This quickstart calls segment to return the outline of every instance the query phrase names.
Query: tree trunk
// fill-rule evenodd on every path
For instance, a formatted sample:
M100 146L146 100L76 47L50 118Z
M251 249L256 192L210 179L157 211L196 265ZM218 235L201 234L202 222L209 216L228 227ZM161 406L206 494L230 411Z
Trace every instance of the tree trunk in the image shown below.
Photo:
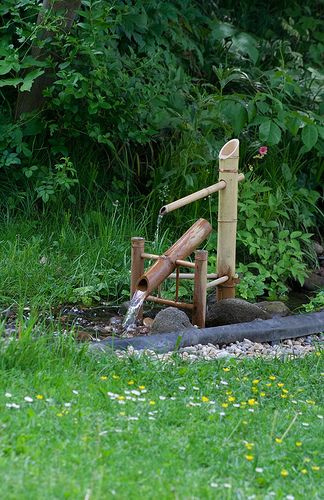
M54 81L55 77L51 69L46 68L44 73L34 80L30 91L20 92L18 94L15 113L15 118L19 119L22 113L26 113L35 111L41 108L44 102L43 90L47 87ZM51 11L55 12L59 11L63 12L62 24L61 28L65 31L69 31L71 28L81 4L81 0L43 0L42 9L37 18L37 25L41 25L43 21L47 11ZM33 45L31 49L31 54L34 59L44 60L48 54L48 50ZM44 30L39 37L41 40L51 36L52 32L48 30Z

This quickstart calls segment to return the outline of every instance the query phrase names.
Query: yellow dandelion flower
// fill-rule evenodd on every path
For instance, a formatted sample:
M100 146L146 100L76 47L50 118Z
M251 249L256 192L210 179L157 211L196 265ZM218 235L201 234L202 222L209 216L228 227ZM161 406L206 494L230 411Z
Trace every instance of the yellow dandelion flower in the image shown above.
M134 383L134 380L130 380L126 383L128 383L128 385L134 385L135 381Z
M254 379L252 382L252 384L256 385L261 381L258 379Z
M154 405L157 403L153 400L150 400L149 403L150 405Z
M254 459L254 456L249 454L247 455L245 455L246 460L251 461Z
M201 401L206 403L209 402L209 398L205 396L202 396L201 400L203 400Z
M243 401L239 404L243 407L247 405L247 402L245 401Z
M139 388L140 390L144 390L145 388L145 386L144 385L140 385Z
M227 408L228 407L228 403L223 403L220 405L224 408Z
M252 443L247 442L246 441L245 446L248 450L252 450L254 446L254 444Z
M260 396L263 397L267 396L266 395L266 393L262 391L261 393L260 391Z
M274 375L270 375L269 378L269 379L273 381L274 380L276 380L276 377Z
M307 475L307 468L306 470L305 468L300 471L300 472L305 475L306 473Z
M301 447L302 446L302 442L300 441L296 441L295 444L297 447Z
M113 373L112 378L116 380L120 379L120 376L114 374Z
M252 389L251 389L254 394L257 394L258 392L258 391L257 387L252 387Z
M315 471L319 471L320 469L320 467L315 465L311 466L312 470Z
M248 379L248 377L247 376L243 376L243 381L247 381Z
M231 395L233 391L231 390L227 390L226 393L226 395Z
M282 442L282 439L280 438L275 438L275 442L279 444L283 443Z
M229 396L228 399L229 402L234 402L236 398L232 396Z
M56 416L59 417L63 417L63 413L57 413Z
M306 463L308 463L312 460L310 458L306 457L305 456L304 461Z
M321 356L321 352L320 351L316 351L315 355L317 356Z
M277 386L280 388L284 386L284 383L277 383Z
M125 400L125 396L121 395L120 396L119 395L117 399L121 401Z
M250 399L248 399L248 403L251 407L252 406L256 404L256 400L252 398Z
M120 417L121 416L125 416L127 414L123 411L121 412L119 412Z
M290 474L289 473L286 469L282 469L281 471L281 475L282 477L286 477Z
M223 370L225 372L229 372L230 370L230 368L228 367L224 367Z
M45 399L44 398L44 396L39 394L37 396L36 394L36 399L41 400Z
M282 393L280 396L282 396L280 397L284 399L288 397L287 394Z
M283 388L282 391L282 392L287 394L289 391L287 389Z
M248 425L248 422L244 420L243 422L242 420L242 424L247 425Z
M271 387L272 385L272 383L267 383L265 384L267 387Z
M306 400L306 403L310 405L315 405L315 401L311 400Z
M108 379L108 377L106 376L102 376L101 375L100 380L104 381Z

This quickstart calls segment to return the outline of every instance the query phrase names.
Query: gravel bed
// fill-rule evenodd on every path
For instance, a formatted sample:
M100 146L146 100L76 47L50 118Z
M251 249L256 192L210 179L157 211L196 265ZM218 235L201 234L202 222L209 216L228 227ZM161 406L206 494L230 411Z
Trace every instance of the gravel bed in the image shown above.
M227 345L221 346L210 344L204 345L198 344L194 346L179 349L178 354L183 360L191 362L199 360L209 360L225 358L233 358L254 357L283 358L300 356L304 356L322 347L324 340L324 334L304 337L292 340L286 340L274 345L267 343L256 343L246 339L242 342L237 342ZM161 354L156 353L152 350L135 350L132 346L128 346L127 351L116 351L117 357L121 358L131 356L140 357L144 355L148 356L154 359L165 361L172 360L173 352Z

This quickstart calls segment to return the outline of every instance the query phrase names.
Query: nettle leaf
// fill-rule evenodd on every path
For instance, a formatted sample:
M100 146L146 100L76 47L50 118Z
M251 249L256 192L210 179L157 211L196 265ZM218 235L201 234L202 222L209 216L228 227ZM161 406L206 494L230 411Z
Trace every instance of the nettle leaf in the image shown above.
M15 87L20 84L23 80L20 78L8 78L10 79L6 79L0 80L0 87L8 86L12 86Z
M274 122L270 120L267 120L262 123L261 124L259 128L259 135L260 141L271 145L274 145L279 143L281 139L281 131L278 125Z
M306 125L302 130L302 135L301 133L302 140L308 152L315 145L318 139L318 131L316 125Z
M36 69L28 73L24 79L23 82L22 86L20 87L20 91L22 92L27 91L29 92L30 91L34 81L37 78L41 75L44 74L44 70L40 69Z

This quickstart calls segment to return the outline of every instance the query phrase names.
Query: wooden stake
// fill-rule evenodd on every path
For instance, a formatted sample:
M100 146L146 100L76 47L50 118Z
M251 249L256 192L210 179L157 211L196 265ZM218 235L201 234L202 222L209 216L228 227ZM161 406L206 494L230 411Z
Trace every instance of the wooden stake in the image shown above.
M219 301L228 298L235 298L235 270L236 248L237 209L239 147L239 139L232 139L224 145L219 154L219 181L224 180L227 187L219 192L218 217L217 267L217 273L219 277L226 276L230 277L227 282L217 285L217 300Z
M192 319L193 324L198 326L200 328L205 328L206 302L207 273L207 266L208 252L204 250L197 250L195 253L195 262L196 266L195 270L194 289L194 302L193 300L194 307Z

